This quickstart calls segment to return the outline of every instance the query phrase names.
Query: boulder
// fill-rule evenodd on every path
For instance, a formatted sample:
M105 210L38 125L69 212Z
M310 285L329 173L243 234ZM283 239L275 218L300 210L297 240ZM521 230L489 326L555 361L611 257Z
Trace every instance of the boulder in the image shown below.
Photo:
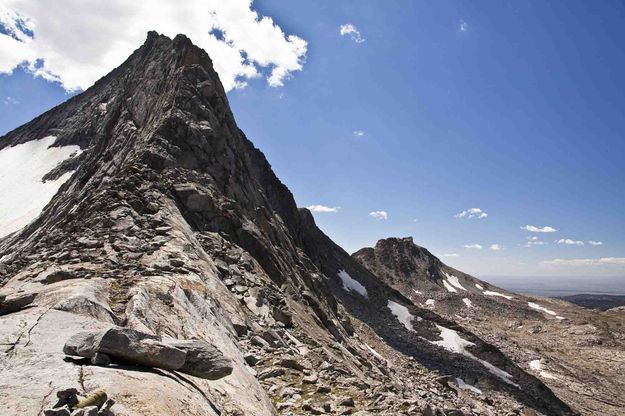
M219 350L212 345L202 340L177 340L173 341L167 341L168 345L185 352L186 356L184 363L178 370L185 373L205 379L214 380L222 378L231 374L233 370L232 362L224 356Z
M2 295L0 298L0 316L16 312L30 306L35 298L37 294L26 294L9 297L9 296Z
M184 364L186 356L185 352L175 347L163 343L157 337L127 328L112 327L103 334L98 345L97 351L109 355L109 356L145 366L166 369L180 369Z
M83 332L79 332L71 336L66 342L63 348L63 352L68 355L90 358L94 356L97 353L100 339L103 333L99 331L85 331Z
M115 359L135 364L165 369L178 369L182 367L185 361L186 353L179 349L163 343L157 337L127 328L113 327L103 332L81 332L74 335L67 341L63 349L65 354L90 358L96 357L96 353L103 354ZM97 357L96 362L104 362Z
M58 399L58 401L54 407L55 408L61 407L65 405L72 407L78 403L78 390L75 388L68 388L62 389L57 391L56 395Z
M111 359L109 355L102 353L98 352L92 357L91 358L91 362L93 365L102 366L107 366L111 363Z

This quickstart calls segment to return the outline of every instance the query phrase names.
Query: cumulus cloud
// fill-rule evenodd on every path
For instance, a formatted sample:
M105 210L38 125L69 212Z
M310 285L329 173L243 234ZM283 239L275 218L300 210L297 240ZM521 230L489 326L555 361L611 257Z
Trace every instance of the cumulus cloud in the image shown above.
M180 0L172 3L166 0L154 0L147 2L130 2L123 0L111 0L104 2L93 0L59 0L52 2L35 2L28 0L3 0L0 10L0 24L7 34L0 33L0 73L9 73L19 65L25 65L34 75L60 82L66 90L86 89L98 79L123 62L144 40L148 31L153 30L171 37L183 32L197 45L208 52L226 90L244 87L247 79L265 77L269 86L278 87L295 72L302 70L307 50L307 42L296 35L286 34L269 16L262 16L252 9L252 0Z
M594 259L590 258L584 259L556 259L542 262L542 264L558 266L625 266L625 257L605 257L603 258L598 258Z
M475 249L480 250L484 247L482 245L478 244L472 244L470 245L465 245L462 247L469 249Z
M353 135L359 137L361 137L365 135L365 132L362 130L355 130L354 132L353 130Z
M493 251L501 251L505 249L504 247L499 244L494 244L490 245L489 249Z
M342 208L338 206L336 207L330 207L322 205L312 205L305 207L308 209L313 212L320 213L335 213L337 212Z
M468 23L466 21L462 20L461 19L459 26L459 30L462 32L464 32L468 30Z
M458 214L455 215L456 218L467 218L469 219L474 218L481 219L485 218L489 215L488 214L479 208L471 208L463 211Z
M352 24L345 24L340 26L340 28L339 32L341 36L344 36L349 35L352 40L357 43L361 43L365 42L366 39L362 36L359 30Z
M443 254L442 257L459 257L459 254L455 253L446 253L448 254Z
M584 242L583 241L568 239L560 239L556 241L558 245L559 244L572 245L576 245L583 246L584 244Z
M598 246L603 245L603 242L601 241L595 241L592 240L588 241L588 245L589 244L593 246Z
M388 213L385 211L372 211L374 212L370 212L368 215L378 220L387 220L388 218Z
M532 225L521 226L520 228L527 231L537 233L552 233L557 231L555 228L548 226L539 227Z

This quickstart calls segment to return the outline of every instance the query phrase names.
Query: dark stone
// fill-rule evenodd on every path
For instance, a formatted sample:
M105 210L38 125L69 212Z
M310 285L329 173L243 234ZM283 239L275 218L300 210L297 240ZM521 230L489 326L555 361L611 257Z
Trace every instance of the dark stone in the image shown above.
M233 370L232 362L224 356L219 350L212 345L202 340L180 340L176 341L168 341L168 344L186 353L186 357L183 366L177 370L190 374L194 376L211 380L216 380L222 378L231 374Z

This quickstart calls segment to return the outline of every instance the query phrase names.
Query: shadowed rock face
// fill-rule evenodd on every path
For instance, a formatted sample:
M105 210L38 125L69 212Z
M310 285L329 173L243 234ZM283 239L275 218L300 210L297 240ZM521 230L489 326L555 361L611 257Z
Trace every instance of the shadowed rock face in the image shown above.
M307 414L330 411L395 415L416 413L422 408L475 409L482 414L506 414L513 409L552 415L576 414L540 381L492 344L460 325L451 314L441 315L419 303L395 287L390 265L379 275L344 252L317 228L309 211L297 208L290 191L278 180L264 156L237 127L224 92L207 54L181 35L172 40L151 31L145 43L120 66L88 90L1 138L0 149L46 136L57 136L54 146L77 145L84 151L69 163L56 166L53 175L75 171L35 222L0 241L0 343L3 349L0 406L10 414L31 414L52 403L51 392L74 387L84 396L103 389L116 403L110 410L115 414L221 414L244 415ZM102 367L78 360L64 360L61 352L65 343L79 332L101 333L113 327L127 328L152 337L163 351L184 351L193 368L155 365L132 358L117 366ZM196 341L211 345L233 364L229 371L223 367L214 374L201 365L207 360L217 360L214 350L196 346ZM454 271L422 254L419 270ZM461 388L465 382L477 387L481 394ZM433 274L430 284L439 287L440 274ZM402 276L412 273L408 263Z

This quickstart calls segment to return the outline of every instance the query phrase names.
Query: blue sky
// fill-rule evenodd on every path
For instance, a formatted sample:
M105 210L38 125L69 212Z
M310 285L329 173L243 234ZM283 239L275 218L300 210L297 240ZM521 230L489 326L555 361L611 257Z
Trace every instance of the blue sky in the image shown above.
M341 207L334 212L314 213L319 226L348 252L373 245L378 238L409 235L439 256L448 264L477 275L625 275L625 140L625 79L625 5L617 1L592 2L496 1L395 1L292 2L266 0L253 2L252 9L271 18L287 34L294 34L308 43L301 70L293 70L280 88L270 87L264 77L270 69L259 66L260 77L245 80L248 86L227 93L239 125L265 154L282 181L290 187L299 206ZM63 86L32 75L27 69L17 69L0 77L0 135L68 98ZM528 225L557 229L553 232L531 232L521 228ZM340 34L340 26L351 24L361 33ZM370 212L385 211L386 219L375 219ZM457 215L472 208L480 208L476 215Z

